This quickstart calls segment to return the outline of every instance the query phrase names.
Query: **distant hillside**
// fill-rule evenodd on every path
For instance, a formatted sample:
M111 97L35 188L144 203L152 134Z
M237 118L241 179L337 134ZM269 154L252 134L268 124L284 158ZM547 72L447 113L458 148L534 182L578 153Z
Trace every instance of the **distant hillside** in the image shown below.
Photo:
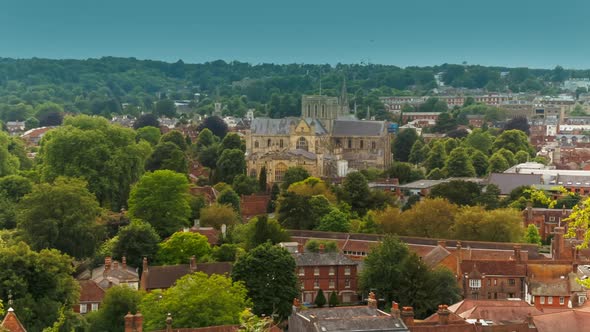
M179 60L175 63L127 58L104 57L100 59L76 60L18 59L0 58L0 119L4 121L25 119L35 115L34 107L44 102L51 101L63 106L66 112L94 114L109 116L115 113L134 113L153 110L155 100L162 98L193 100L196 92L201 96L192 102L191 108L200 113L208 113L213 109L213 100L220 100L226 107L226 114L243 115L248 108L255 108L259 114L268 114L276 117L299 114L300 94L319 93L321 76L322 94L339 95L345 77L350 101L363 111L369 106L373 113L383 110L377 98L384 95L428 94L437 86L435 75L442 72L441 79L447 86L501 92L537 91L548 94L557 93L557 84L570 77L590 77L589 70L540 69L489 67L473 65L445 65L430 67L408 67L404 68L388 65L328 65L294 64L282 65L216 61L200 64L186 64ZM129 105L127 109L121 109L122 104Z

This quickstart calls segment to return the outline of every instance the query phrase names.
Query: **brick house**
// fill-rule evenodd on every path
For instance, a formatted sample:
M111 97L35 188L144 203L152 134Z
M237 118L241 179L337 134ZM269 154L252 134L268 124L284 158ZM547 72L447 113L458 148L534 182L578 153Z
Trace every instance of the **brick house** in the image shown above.
M519 260L508 261L476 260L465 260L461 262L460 267L462 274L459 275L459 284L462 289L464 299L496 299L519 298L524 298L525 293L526 269L526 265Z
M323 245L320 245L320 249L318 253L310 252L303 252L301 245L299 252L295 253L294 256L296 263L296 274L299 280L301 298L302 302L310 304L314 302L320 288L324 292L327 300L332 292L336 292L339 299L340 303L354 303L358 301L357 290L357 267L358 263L338 252L324 252Z
M80 286L80 297L77 305L73 307L74 312L82 314L98 310L100 306L105 295L105 290L92 280L79 280L78 282Z
M126 257L122 257L121 262L114 260L110 257L105 257L104 265L98 267L91 270L86 270L76 277L79 280L92 280L101 288L105 290L113 286L121 285L125 285L137 290L139 286L139 276L136 268L127 265Z
M545 241L553 234L556 227L561 226L565 227L565 230L567 234L567 228L568 222L564 220L569 217L572 211L571 209L558 209L538 208L534 208L529 204L522 213L525 228L532 224L536 226L543 241Z
M203 272L210 276L214 274L225 275L231 275L232 264L228 262L202 263L196 263L194 255L190 260L189 264L184 264L161 266L149 266L146 257L143 261L143 267L140 286L140 289L144 291L150 291L156 289L166 289L171 287L175 284L177 280L188 274L199 272Z

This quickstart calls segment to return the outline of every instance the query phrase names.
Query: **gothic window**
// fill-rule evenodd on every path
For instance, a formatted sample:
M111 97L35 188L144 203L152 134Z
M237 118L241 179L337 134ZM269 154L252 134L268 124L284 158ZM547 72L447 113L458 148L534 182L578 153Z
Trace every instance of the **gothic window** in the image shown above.
M298 149L299 149L303 150L308 151L308 145L307 141L304 137L300 137L297 142L296 147Z
M364 147L364 141L362 140L360 140L360 148L363 149Z
M282 147L284 146L283 139L280 139L280 140L279 144L280 148L284 148Z
M278 182L282 181L284 176L284 175L288 168L285 164L281 163L278 163L275 169L275 181Z
M267 142L267 147L270 147L271 145L271 139L268 139Z
M259 143L260 142L256 141L255 140L254 145L255 148L259 148Z

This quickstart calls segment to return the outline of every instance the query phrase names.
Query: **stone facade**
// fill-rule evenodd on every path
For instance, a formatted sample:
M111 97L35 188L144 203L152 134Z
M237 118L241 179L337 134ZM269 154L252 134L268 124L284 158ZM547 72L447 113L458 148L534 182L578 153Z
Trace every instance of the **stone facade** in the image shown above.
M363 121L355 119L348 108L345 93L341 98L322 96L302 96L301 118L290 117L281 119L257 118L252 120L250 127L246 134L246 140L248 175L258 176L264 167L267 173L267 180L269 184L281 182L285 172L290 167L299 166L305 168L313 176L325 178L342 177L351 169L358 170L369 168L385 169L391 164L390 139L385 121Z

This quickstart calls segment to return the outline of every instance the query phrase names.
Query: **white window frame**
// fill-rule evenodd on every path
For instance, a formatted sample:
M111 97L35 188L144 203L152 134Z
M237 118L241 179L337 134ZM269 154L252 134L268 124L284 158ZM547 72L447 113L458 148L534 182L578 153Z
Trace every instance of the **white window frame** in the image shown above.
M351 284L350 279L346 278L348 279L345 279L345 288L350 288L351 286Z
M317 279L314 279L314 289L319 289L320 287L319 283L319 279L315 278Z
M99 304L97 303L92 303L91 306L91 311L97 311L99 306Z
M79 310L81 314L83 314L87 313L87 305L85 302L84 304L80 304L79 306Z
M334 289L335 287L335 283L334 279L330 279L329 282L329 287L330 289Z
M319 267L315 267L314 270L314 276L318 276L320 275L320 271Z
M560 305L564 305L565 303L565 297L561 296L560 295L559 301Z
M304 276L305 274L305 268L299 268L299 276Z
M549 304L553 304L553 298L552 296L548 296L547 299L547 303Z
M545 296L540 296L540 304L545 304Z
M470 279L469 282L470 287L473 288L481 288L481 279Z
M344 274L347 275L351 275L351 268L348 266L346 266L345 269Z
M335 275L335 269L334 267L330 267L329 270L329 275L331 276Z

